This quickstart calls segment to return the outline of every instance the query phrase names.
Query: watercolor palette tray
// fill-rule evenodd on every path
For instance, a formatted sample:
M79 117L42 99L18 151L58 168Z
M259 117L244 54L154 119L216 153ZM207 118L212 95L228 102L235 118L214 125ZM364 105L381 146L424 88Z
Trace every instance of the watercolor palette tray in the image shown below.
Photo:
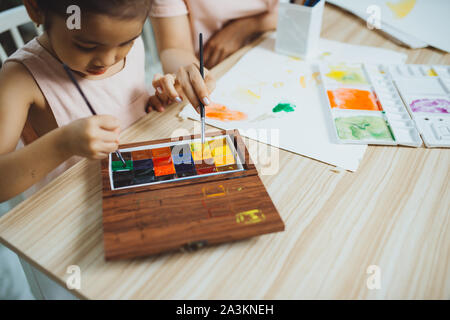
M228 135L212 137L206 139L204 148L202 148L201 140L197 139L188 141L183 140L153 145L122 149L120 151L126 163L125 168L115 153L110 155L110 179L113 190L184 180L193 179L206 176L223 174L229 172L234 172L243 170L242 162L233 145Z
M390 65L381 67L382 71L390 75L417 127L424 142L427 147L450 147L450 66L405 65Z
M102 214L105 260L124 259L146 256L174 250L193 250L205 246L238 240L284 230L284 224L264 186L241 138L237 130L208 133L203 148L200 142L200 135L134 143L118 146L126 162L126 167L113 155L101 161L103 190Z
M438 71L444 74L445 67L441 66L430 68L430 66L398 65L393 66L340 63L342 64L327 65L323 64L319 67L324 86L328 107L330 111L333 136L340 143L372 144L389 145L402 145L418 147L422 145L421 135L427 147L437 146L446 147L445 136L450 129L447 129L448 122L442 117L438 118L424 116L429 123L421 126L419 119L404 102L404 94L399 94L406 88L398 89L399 83L407 88L408 95L421 92L417 87L407 86L414 74L410 70L415 70L419 78L419 69L421 79L428 78L433 80L427 93L431 95L436 92L445 95L447 91L445 87L441 86L444 82L436 79ZM429 143L433 122L438 122L434 131L439 130L439 135L432 135L437 138L441 137L439 143ZM439 86L436 85L435 81L439 81ZM409 78L405 78L406 72Z

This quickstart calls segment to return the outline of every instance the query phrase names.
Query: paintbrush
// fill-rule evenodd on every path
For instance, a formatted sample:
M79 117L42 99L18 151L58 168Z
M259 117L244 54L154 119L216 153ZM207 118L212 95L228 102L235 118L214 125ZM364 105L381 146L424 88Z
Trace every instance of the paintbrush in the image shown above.
M204 104L200 101L200 106L201 126L201 138L202 146L204 145L205 141L205 108ZM199 35L199 48L200 68L200 72L203 79L204 79L204 68L203 47L203 36L201 32Z
M95 111L87 98L76 80L72 72L69 67L65 64L63 64L63 67L70 79L76 87L79 92L90 110L93 115L98 115ZM123 158L121 154L117 149L115 152L117 156L123 164L124 169L126 166L126 162Z

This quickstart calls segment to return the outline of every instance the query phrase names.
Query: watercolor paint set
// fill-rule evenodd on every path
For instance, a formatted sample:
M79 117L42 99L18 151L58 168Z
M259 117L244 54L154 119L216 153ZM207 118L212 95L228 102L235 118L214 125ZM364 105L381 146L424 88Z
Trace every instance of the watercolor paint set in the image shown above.
M319 66L327 103L331 118L333 137L340 143L392 145L401 145L417 147L421 146L423 141L427 147L449 147L450 138L450 128L448 120L449 102L448 67L440 66L404 65L380 65L339 63L341 64L323 64Z
M279 214L260 179L237 129L206 134L205 145L201 144L200 135L119 145L119 149L126 163L125 167L113 153L102 162L103 202L103 231L105 260L122 259L152 255L167 251L180 250L193 250L208 245L217 244L284 230L284 224Z
M218 175L230 172L234 172L243 170L242 162L233 145L229 136L217 136L206 139L205 146L202 148L200 139L188 141L177 141L153 145L122 149L120 151L126 163L125 168L116 154L110 154L110 179L113 190L124 188L128 188L197 178L212 175Z

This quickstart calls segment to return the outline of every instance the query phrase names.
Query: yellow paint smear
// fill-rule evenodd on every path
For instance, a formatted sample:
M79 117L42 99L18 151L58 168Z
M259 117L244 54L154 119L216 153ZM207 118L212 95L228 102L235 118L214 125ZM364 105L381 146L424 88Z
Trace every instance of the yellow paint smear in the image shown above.
M275 82L274 84L273 82L273 87L276 88L280 88L284 86L284 82Z
M262 222L266 219L265 215L258 209L254 209L236 214L236 222L239 223L249 224Z
M224 196L226 195L225 189L222 184L217 187L218 188L214 190L209 187L203 187L202 190L205 198L211 198L215 197Z
M427 73L428 76L438 76L436 72L435 73L434 69L430 68Z
M312 77L316 84L317 85L319 85L321 83L320 79L319 75L320 76L319 72L314 72L313 74L312 72Z
M261 96L255 93L249 89L247 91L248 94L257 99L260 99L261 97Z
M411 11L414 7L416 3L416 0L401 0L396 3L389 2L385 2L388 7L393 13L395 18L397 19L401 19L407 16Z
M305 76L301 76L300 79L300 85L303 87L301 88L306 88L306 85Z

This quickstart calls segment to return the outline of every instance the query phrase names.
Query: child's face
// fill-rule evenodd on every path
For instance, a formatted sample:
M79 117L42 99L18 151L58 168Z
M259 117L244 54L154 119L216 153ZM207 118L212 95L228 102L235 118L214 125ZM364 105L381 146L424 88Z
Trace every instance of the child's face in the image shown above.
M67 28L65 18L58 16L52 16L51 25L47 33L53 49L60 60L66 64L73 70L78 72L86 76L92 76L104 74L110 68L123 60L126 56L132 47L135 39L141 34L143 26L144 20L140 18L125 20L100 14L85 14L81 20L81 29L77 30L71 30Z

